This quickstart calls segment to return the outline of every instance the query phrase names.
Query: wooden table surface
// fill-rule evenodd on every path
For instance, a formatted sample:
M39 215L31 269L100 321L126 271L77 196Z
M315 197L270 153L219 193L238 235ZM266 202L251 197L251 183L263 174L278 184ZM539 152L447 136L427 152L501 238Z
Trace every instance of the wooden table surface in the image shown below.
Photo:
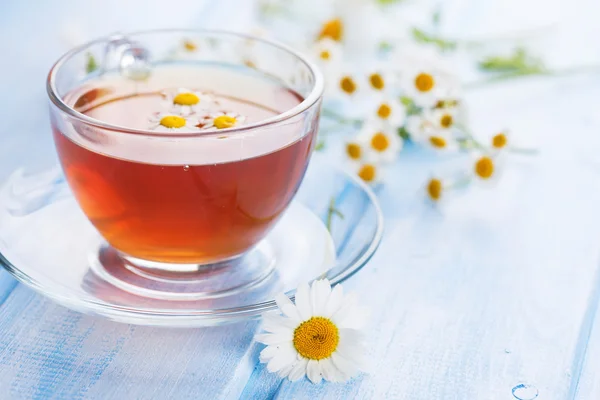
M416 149L405 152L389 173L388 181L378 194L385 215L386 231L382 245L371 262L345 285L358 292L374 313L367 333L371 371L345 384L312 385L308 380L293 384L269 374L257 359L261 346L252 341L259 322L204 329L166 329L119 324L73 312L54 303L14 280L8 273L0 269L0 398L5 399L154 399L272 399L513 399L512 389L521 384L531 385L530 390L539 392L538 399L600 399L600 161L600 74L558 78L533 78L488 86L466 93L474 130L485 135L500 127L510 126L514 139L540 148L537 157L508 159L496 188L474 187L435 209L424 203L420 191L429 173L444 171L448 163ZM43 2L2 0L0 8L0 182L26 157L50 157L47 146L51 146L43 79L52 61L71 45L60 40L65 31L82 29L92 37L122 27L129 29L174 25L164 19L164 2L134 0L124 6L115 0L93 3L71 1ZM591 43L599 43L591 16L585 17L569 8L564 15L575 31ZM180 26L198 25L205 2L171 1L169 6L181 12ZM339 150L339 139L332 138L326 149L333 157ZM581 42L563 41L563 49L582 48ZM109 12L110 7L122 7L122 13ZM96 6L104 12L88 12Z

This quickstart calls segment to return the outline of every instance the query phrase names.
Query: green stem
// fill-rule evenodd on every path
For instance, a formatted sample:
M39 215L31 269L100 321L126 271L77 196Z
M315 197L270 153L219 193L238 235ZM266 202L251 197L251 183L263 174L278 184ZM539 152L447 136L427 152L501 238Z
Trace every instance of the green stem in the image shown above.
M332 119L339 123L344 124L350 125L357 126L357 127L362 125L363 121L359 119L355 119L347 118L342 115L337 113L331 109L323 108L321 111L321 115L326 118Z

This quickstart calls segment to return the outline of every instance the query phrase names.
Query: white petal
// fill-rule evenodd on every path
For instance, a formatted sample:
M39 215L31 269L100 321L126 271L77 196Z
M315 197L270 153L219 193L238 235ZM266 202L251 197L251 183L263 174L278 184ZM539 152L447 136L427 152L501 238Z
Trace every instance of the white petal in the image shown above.
M332 361L330 357L325 359L319 360L319 364L321 372L322 377L327 381L334 382L339 382L342 378L341 374L339 374Z
M339 324L339 321L343 321L349 314L354 312L358 298L356 293L350 293L344 297L343 301L343 305L331 316L332 321L337 325Z
M327 303L326 310L324 316L326 317L330 317L339 310L343 303L343 297L344 299L343 291L343 287L338 284L333 289L330 295Z
M262 329L269 332L276 333L287 333L294 330L297 326L297 323L295 323L290 319L286 317L281 316L272 314L265 314L263 317Z
M334 352L330 357L333 363L343 377L344 381L349 379L352 377L358 375L359 369L355 364L341 356L338 352Z
M291 381L296 381L300 379L306 375L307 371L307 369L308 359L302 358L300 358L294 365L292 370L287 378Z
M279 333L268 333L264 334L258 334L255 336L255 340L266 345L276 345L286 343L291 343L293 339L293 336L291 336Z
M276 303L283 314L284 314L293 321L299 323L302 321L297 309L288 297L284 294L280 294L275 297Z
M277 346L268 346L262 350L259 355L259 359L261 363L265 363L267 362L275 356L279 350Z
M276 372L282 369L295 362L297 354L292 346L280 348L276 355L268 362L267 367L268 372Z
M314 281L311 288L311 294L312 308L313 316L322 316L325 314L328 300L331 292L331 287L327 279Z
M288 377L294 366L294 364L292 363L290 363L279 371L278 374L281 378L285 378Z
M365 362L365 357L364 336L359 332L352 329L339 329L339 341L336 353L342 356L346 359L354 363L359 367L363 366Z
M354 307L353 310L342 315L337 316L335 320L336 325L340 328L358 329L362 329L367 323L369 316L369 308L360 306L362 307Z
M309 379L312 383L316 384L320 383L322 379L320 374L320 370L319 366L318 361L314 360L310 360L308 361L307 370L307 375Z
M310 300L310 296L309 287L307 283L302 283L298 288L295 295L295 303L299 313L303 321L311 318L312 314L312 309Z

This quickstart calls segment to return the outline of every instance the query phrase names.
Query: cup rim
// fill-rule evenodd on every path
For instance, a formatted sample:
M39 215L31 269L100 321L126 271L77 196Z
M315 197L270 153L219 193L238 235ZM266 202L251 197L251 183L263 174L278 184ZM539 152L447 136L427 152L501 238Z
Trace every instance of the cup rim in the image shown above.
M302 113L310 108L322 98L324 87L324 79L322 74L315 64L310 61L300 53L283 43L242 33L224 30L202 29L186 29L169 28L165 29L154 29L133 31L121 34L125 37L161 33L187 33L191 35L211 34L222 35L260 42L273 47L278 48L292 55L308 68L314 79L314 84L308 96L300 103L284 112L252 124L219 130L218 135L225 131L229 134L241 133L277 124L290 119ZM54 64L49 71L46 82L46 91L51 101L57 108L71 117L88 125L120 133L133 134L142 136L171 138L178 137L190 138L210 136L216 132L187 132L183 133L169 132L157 132L150 130L128 128L104 122L88 116L67 105L59 95L56 86L56 77L63 64L77 54L84 51L93 45L108 41L115 34L104 36L87 42L64 53Z

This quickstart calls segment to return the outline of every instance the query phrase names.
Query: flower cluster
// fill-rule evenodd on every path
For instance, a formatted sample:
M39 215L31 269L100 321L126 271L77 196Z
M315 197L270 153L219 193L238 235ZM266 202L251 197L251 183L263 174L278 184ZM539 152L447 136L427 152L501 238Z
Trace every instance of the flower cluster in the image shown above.
M165 132L179 131L183 132L206 131L210 131L231 128L244 124L246 117L224 109L219 102L212 94L183 88L174 90L167 90L162 93L163 99L163 110L153 113L149 118L149 129Z
M491 181L498 175L498 166L503 154L516 149L510 145L506 132L497 132L487 145L476 140L469 131L460 79L455 68L448 61L447 52L456 47L451 43L430 37L416 28L412 30L412 38L403 37L394 42L363 43L375 34L364 30L364 18L356 17L368 13L374 0L353 0L348 2L332 1L332 11L316 29L303 22L298 23L300 29L305 28L304 41L293 44L304 48L325 75L326 89L322 115L336 123L350 126L353 134L345 140L345 157L351 169L367 184L377 184L382 181L386 165L394 162L408 141L438 154L457 152L469 153L467 166L454 177L447 178L433 177L425 185L425 194L433 203L441 200L447 190L463 186L475 180ZM378 14L381 21L370 16L370 24L379 21L385 25L384 15ZM272 0L270 4L279 4L279 10L285 9L285 5Z

